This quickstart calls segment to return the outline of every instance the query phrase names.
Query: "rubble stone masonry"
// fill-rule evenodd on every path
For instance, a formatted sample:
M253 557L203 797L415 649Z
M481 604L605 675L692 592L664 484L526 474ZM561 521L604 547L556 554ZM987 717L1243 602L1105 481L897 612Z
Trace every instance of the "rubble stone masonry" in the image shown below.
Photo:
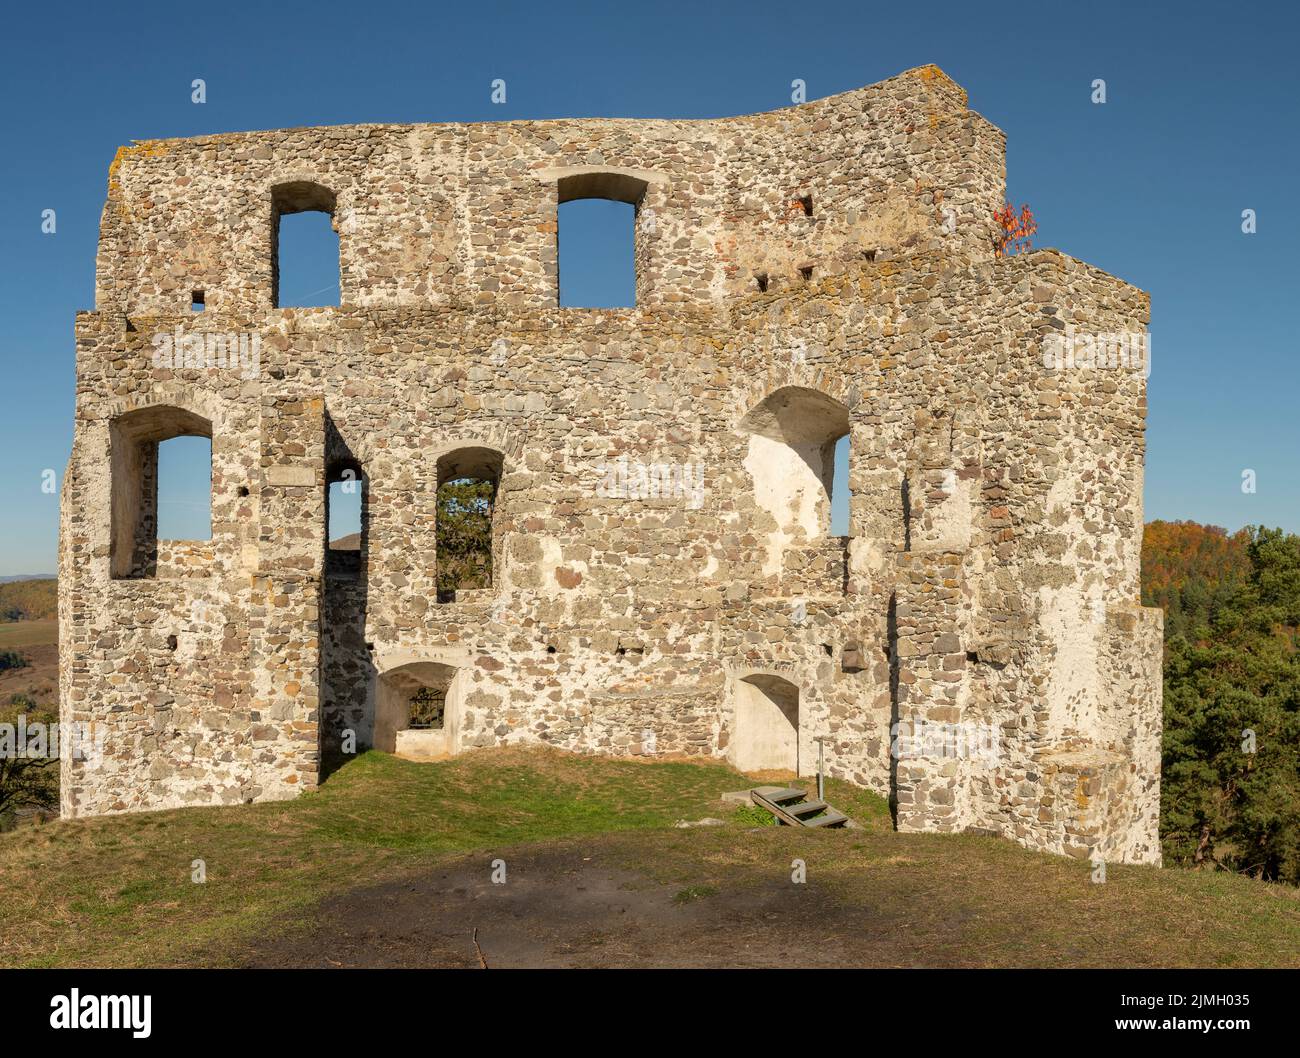
M64 816L287 798L318 785L322 759L352 743L429 758L491 745L542 743L589 754L709 757L811 773L822 738L828 772L894 798L900 830L985 831L1056 853L1158 864L1161 613L1138 605L1146 387L1144 372L1094 359L1061 364L1043 353L1063 333L1145 335L1150 309L1145 293L1053 249L996 257L994 211L1005 203L1004 138L933 65L865 88L772 113L705 121L580 120L313 128L137 142L114 159L100 231L95 310L77 314L75 442L62 493L59 592L62 721L91 721L104 738L102 755L63 763ZM636 308L558 308L557 205L591 196L635 205ZM492 586L437 599L436 495L440 484L466 475L495 481ZM195 433L212 437L212 540L156 541L156 459L160 440ZM278 215L324 209L340 235L339 306L277 308ZM326 548L328 482L354 470L364 495L360 557L342 564ZM834 443L850 437L848 537L828 532ZM410 729L408 702L421 687L444 699L441 729ZM918 726L962 736L941 745L896 737Z

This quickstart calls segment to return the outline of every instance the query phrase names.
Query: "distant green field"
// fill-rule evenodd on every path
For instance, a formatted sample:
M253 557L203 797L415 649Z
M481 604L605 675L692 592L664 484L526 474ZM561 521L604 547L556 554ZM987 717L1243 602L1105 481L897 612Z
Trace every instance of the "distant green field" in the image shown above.
M23 647L44 645L57 643L58 634L57 621L53 619L0 623L0 650L19 649Z

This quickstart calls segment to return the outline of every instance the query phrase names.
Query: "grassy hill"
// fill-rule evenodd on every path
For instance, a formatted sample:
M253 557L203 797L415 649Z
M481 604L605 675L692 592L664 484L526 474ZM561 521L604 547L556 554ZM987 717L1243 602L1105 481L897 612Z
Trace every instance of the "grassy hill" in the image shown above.
M265 965L551 965L1300 966L1300 892L1228 874L1111 866L1104 884L1093 884L1087 863L1034 853L997 838L893 834L880 797L831 781L827 798L863 824L860 830L808 831L756 825L757 815L719 802L719 794L751 783L721 764L670 762L652 764L574 756L548 750L494 749L435 764L414 764L373 752L349 761L318 790L295 801L54 822L0 835L0 966ZM677 828L675 822L720 817L723 825ZM505 886L490 882L496 859L511 872ZM795 859L806 864L806 883L791 881ZM206 882L192 881L196 859L204 862Z
M614 762L537 750L482 750L444 763L417 765L372 752L348 763L317 792L291 802L48 823L0 835L0 965L481 965L633 965L1300 966L1300 889L1242 877L1233 850L1254 848L1238 819L1263 827L1283 846L1297 832L1295 791L1270 775L1295 776L1296 616L1299 581L1294 540L1274 541L1255 575L1245 536L1189 523L1151 523L1143 544L1143 601L1167 607L1167 633L1197 644L1166 673L1165 833L1167 862L1202 863L1203 871L1109 866L1105 884L1093 884L1087 864L1033 853L997 839L892 833L883 800L846 784L830 783L829 799L865 825L859 831L814 833L765 826L717 798L751 783L722 764ZM56 701L54 580L0 584L0 612L18 610L24 619L0 624L0 650L20 649L31 664L0 674L0 695L26 693L45 706ZM1243 613L1228 628L1238 639L1261 601L1260 634L1246 643L1205 632L1212 617ZM1261 753L1246 758L1219 736L1248 726L1260 733ZM510 883L492 885L488 866L497 858L509 865ZM675 821L720 817L724 825L677 829ZM795 859L807 864L806 885L789 880ZM190 880L197 859L208 873L202 885Z
M23 620L51 620L57 617L57 581L53 578L18 580L0 584L0 622L9 622Z

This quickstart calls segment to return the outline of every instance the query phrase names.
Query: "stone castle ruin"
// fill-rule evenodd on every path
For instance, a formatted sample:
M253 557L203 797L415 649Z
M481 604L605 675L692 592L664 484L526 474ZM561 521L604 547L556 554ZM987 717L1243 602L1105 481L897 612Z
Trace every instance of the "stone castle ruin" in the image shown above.
M95 310L77 314L75 443L63 488L59 578L62 721L93 724L103 752L62 764L64 816L288 798L319 783L323 760L353 744L425 758L496 745L545 744L587 754L724 758L744 770L814 771L820 739L829 773L892 797L899 830L998 833L1033 848L1127 862L1158 862L1161 617L1138 604L1146 379L1127 353L1143 346L1150 308L1143 292L1055 250L996 256L994 211L1005 203L1005 137L932 65L856 91L770 113L716 120L566 120L312 128L136 142L113 160L100 237ZM560 203L594 196L634 205L635 308L591 310L558 307L557 220ZM438 595L437 490L462 478L492 483L489 585ZM278 307L279 217L323 210L338 232L340 304L321 308ZM181 434L211 438L211 540L158 540L157 446ZM329 485L350 478L362 492L359 550L342 554L327 547ZM848 536L830 534L833 451L848 442ZM1117 357L1102 336L1137 336Z

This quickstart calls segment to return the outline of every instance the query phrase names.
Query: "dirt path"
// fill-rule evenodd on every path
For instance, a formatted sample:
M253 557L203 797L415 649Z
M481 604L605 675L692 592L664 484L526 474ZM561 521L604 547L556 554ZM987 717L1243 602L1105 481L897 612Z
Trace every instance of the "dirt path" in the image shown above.
M879 908L847 907L815 883L797 885L779 875L717 890L658 884L615 864L597 849L529 849L506 852L506 883L492 883L490 857L467 859L403 882L357 889L322 903L311 930L268 940L237 960L249 967L481 967L480 952L488 968L537 967L727 967L883 965L917 965L918 952L899 942L897 924Z

